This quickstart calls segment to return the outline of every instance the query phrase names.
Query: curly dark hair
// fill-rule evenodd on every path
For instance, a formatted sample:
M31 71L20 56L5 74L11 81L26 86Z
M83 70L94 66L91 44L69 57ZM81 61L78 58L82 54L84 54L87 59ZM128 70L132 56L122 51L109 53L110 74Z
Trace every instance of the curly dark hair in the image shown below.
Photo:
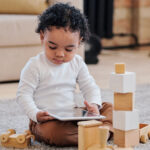
M68 29L72 32L76 32L77 30L80 34L81 39L82 37L82 42L87 41L89 38L89 34L90 34L88 26L88 22L85 16L81 13L79 9L78 9L73 6L71 6L67 3L58 3L46 9L42 14L38 16L39 22L38 26L36 30L37 33L41 33L39 32L42 31L44 32L47 28L49 31L51 27L54 26L58 28L62 28L60 27L66 28L70 28Z

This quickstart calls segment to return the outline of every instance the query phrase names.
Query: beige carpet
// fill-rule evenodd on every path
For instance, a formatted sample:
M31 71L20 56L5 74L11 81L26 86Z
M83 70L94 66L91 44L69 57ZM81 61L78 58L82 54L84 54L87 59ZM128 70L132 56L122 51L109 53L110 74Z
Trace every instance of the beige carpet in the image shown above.
M17 104L14 99L5 99L1 100L0 101L0 135L3 131L4 132L11 128L15 129L17 132L18 133L23 133L27 128L28 130L28 122L29 122L27 117L22 111ZM150 108L149 110L150 102L150 84L147 84L143 85L137 86L137 88L135 96L135 106L139 111L140 122L142 123L146 123L150 124ZM29 148L24 150L77 150L77 147L66 148L60 148L48 146L44 144L41 144L37 142L34 142L32 146ZM110 101L112 102L113 97L113 93L109 90L105 89L102 89L102 97L103 101ZM145 144L138 144L140 145L136 147L135 150L150 150L150 140ZM0 145L0 150L6 150L4 147L3 149ZM110 144L113 144L113 141L109 141ZM10 150L14 150L12 149L7 149Z

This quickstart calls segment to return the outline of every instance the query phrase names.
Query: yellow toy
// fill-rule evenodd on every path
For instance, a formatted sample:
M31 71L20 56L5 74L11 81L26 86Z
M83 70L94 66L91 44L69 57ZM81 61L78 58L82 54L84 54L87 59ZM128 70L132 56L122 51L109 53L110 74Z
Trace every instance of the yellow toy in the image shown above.
M140 142L142 143L146 143L150 137L150 125L148 124L140 124Z
M89 120L91 121L82 121L78 123L78 134L79 132L78 137L78 150L112 150L113 148L106 145L108 137L108 133L109 131L108 127L104 127L100 125L102 125L102 122L94 120Z
M109 128L107 127L101 126L103 127L100 127L98 128L99 132L99 144L95 144L89 147L87 150L112 150L115 149L111 146L108 146L107 143L108 136L109 132Z
M5 133L3 133L0 137L1 144L3 147L7 147L20 148L26 148L30 145L31 141L31 139L32 137L34 141L35 139L34 134L33 136L29 130L24 131L26 132L22 134L16 134L16 131L14 129L10 129Z

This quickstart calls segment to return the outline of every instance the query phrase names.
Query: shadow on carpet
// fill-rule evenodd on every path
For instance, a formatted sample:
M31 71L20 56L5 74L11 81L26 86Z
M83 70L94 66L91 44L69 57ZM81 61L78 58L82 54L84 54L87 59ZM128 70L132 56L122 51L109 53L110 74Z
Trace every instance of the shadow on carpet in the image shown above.
M28 127L29 121L27 117L22 111L14 99L6 99L4 100L0 100L0 134L7 131L7 130L11 128L16 130L17 133L23 133L26 129L27 131ZM137 89L135 95L135 108L139 110L139 113L140 123L149 123L150 125L150 85L139 85L141 86L137 86ZM46 145L42 143L34 142L32 146L24 150L77 150L77 147L62 147L64 148L57 147L53 147ZM113 93L109 90L103 90L103 88L101 92L102 94L102 100L105 101L109 102L113 102ZM150 141L149 141L145 144L139 144L139 146L135 147L135 150L150 150ZM0 145L0 150L7 150L6 148L2 148ZM113 141L109 141L110 144L113 144ZM10 148L9 148L9 150L14 150Z

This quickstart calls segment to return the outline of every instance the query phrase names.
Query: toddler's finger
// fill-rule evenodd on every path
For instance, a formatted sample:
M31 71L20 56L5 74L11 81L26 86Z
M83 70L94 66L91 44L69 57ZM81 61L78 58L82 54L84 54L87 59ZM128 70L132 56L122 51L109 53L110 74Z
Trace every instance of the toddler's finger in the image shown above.
M44 117L51 120L55 118L49 115L47 116Z
M84 103L89 111L91 108L91 106L85 99Z
M43 111L43 115L49 116L49 113L45 111L44 113Z
M50 116L45 116L41 118L42 122L48 121L49 120L53 120L54 118Z

